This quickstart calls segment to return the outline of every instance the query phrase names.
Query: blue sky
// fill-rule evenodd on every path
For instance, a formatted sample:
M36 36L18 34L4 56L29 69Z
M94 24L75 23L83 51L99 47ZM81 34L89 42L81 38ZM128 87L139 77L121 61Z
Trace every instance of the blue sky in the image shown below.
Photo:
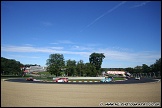
M50 54L54 54L56 53L63 54L65 61L69 59L78 61L83 59L84 63L89 62L89 55L94 52L99 53L103 53L107 57L103 60L102 67L105 68L124 68L129 67L142 66L142 64L146 64L149 66L161 57L161 1L1 1L1 56L10 59L14 59L24 64L37 64L42 66L46 66L46 61L49 57Z

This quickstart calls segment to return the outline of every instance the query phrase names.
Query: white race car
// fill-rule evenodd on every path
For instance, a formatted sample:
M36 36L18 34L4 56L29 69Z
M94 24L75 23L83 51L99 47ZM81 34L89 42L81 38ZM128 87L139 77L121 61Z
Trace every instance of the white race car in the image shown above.
M140 77L135 77L135 80L140 80Z

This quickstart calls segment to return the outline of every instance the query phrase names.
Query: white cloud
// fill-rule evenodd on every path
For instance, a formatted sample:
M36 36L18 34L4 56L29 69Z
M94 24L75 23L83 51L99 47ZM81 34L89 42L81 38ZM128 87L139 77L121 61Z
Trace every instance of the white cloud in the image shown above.
M74 47L73 45L71 49L74 50L79 50L77 51L81 50L79 51L83 50L87 50L90 51L94 49L92 47L82 46L74 45Z
M9 55L10 57L19 58L28 58L37 59L41 57L35 56L30 56L18 55Z
M52 43L48 43L51 44L55 44L55 45L59 43L54 43L56 42Z
M5 52L20 52L18 53L23 52L33 52L37 53L35 52L50 53L55 53L70 54L76 54L80 55L85 54L90 54L87 52L77 52L65 50L61 50L64 48L62 47L31 47L27 46L29 47L25 46L1 46L2 51Z
M72 41L68 40L59 40L58 43L67 44L74 44Z
M64 48L62 47L50 47L51 49L58 50L62 50Z
M93 52L100 53L105 53L103 54L107 57L103 60L105 61L107 61L111 60L123 62L123 64L128 63L133 63L140 64L138 65L145 63L145 64L149 63L152 64L156 61L155 60L160 58L161 57L161 53L159 52L147 51L139 52L135 52L128 50L130 49L117 47L117 49L111 48L105 48L107 49L91 47L81 46L76 45L72 47L67 48L61 47L41 47L23 46L18 46L4 45L6 46L1 46L1 48L2 52L0 53L7 52L11 52L18 53L17 57L33 58L37 58L36 56L24 57L27 55L23 56L19 56L21 55L25 52L26 54L37 53L41 54L44 53L50 53L48 54L54 53L58 53L63 54L67 56L68 55L75 58L84 59L86 58L88 62L89 55L93 53ZM16 57L15 54L14 56Z
M150 52L152 51L148 52L144 52L146 51L140 52L127 52L117 51L113 51L109 50L111 51L105 51L105 56L108 57L104 59L117 60L119 60L124 62L128 62L132 63L130 62L143 63L154 63L156 59L159 59L161 54L159 53L161 52Z
M48 43L51 44L56 44L54 45L59 44L73 44L75 43L69 40L57 40L59 41Z
M134 51L131 49L125 48L117 47L119 46L115 46L111 48L114 50L121 51Z
M26 46L34 46L31 44L23 44Z

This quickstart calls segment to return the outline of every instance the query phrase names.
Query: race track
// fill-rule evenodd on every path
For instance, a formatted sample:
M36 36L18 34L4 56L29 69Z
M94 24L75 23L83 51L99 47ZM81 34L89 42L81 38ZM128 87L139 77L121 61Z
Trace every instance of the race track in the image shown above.
M71 82L65 83L67 82L63 83L65 82L57 82L59 83L53 82L49 82L35 81L27 81L23 78L18 78L14 79L8 79L4 81L14 82L27 83L39 83L43 84L41 83L50 84L59 84L57 83L62 84L132 84L141 83L156 82L160 80L158 79L145 78L141 78L140 80L135 80L135 78L131 78L124 81L109 82L104 83L102 82Z

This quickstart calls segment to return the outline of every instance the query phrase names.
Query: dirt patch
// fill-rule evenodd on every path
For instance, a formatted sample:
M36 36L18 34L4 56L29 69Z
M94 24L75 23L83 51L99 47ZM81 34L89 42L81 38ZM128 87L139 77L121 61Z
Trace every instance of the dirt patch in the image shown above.
M58 107L56 106L65 107L87 107L85 106L92 107L98 107L101 102L105 103L110 102L161 102L161 82L162 81L153 83L137 84L114 84L108 85L110 84L98 84L96 85L82 84L35 84L25 83L9 82L1 80L1 106L4 107Z

